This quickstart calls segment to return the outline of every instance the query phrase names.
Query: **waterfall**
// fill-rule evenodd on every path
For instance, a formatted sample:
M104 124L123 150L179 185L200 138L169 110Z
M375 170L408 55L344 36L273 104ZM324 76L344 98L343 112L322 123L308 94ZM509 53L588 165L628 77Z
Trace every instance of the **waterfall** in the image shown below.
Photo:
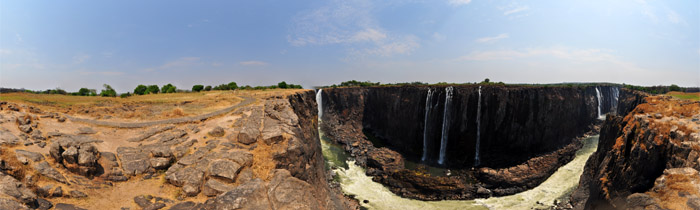
M444 164L447 146L449 127L450 110L450 106L452 98L453 93L453 87L451 86L444 89L446 90L446 94L444 107L442 131L440 150L439 158L438 160L438 164Z
M601 93L598 86L597 88L596 86L596 93L598 104L598 118L601 119L605 117L603 114L601 109L602 105L602 98L603 98Z
M478 93L478 102L476 119L477 127L477 132L475 150L475 155L474 166L478 166L480 163L480 125L481 105L481 86L479 86Z
M318 111L318 119L320 123L320 121L323 113L322 100L322 89L318 89L318 90L316 94L316 99ZM320 128L320 125L319 126Z
M434 92L429 88L428 91L426 98L425 109L424 123L423 150L422 161L424 161L427 159L429 136L428 138L429 120L429 114L432 108L432 104L431 103Z
M612 105L611 112L617 114L617 110L619 103L619 87L616 86L611 88L613 88L612 94L612 98L613 100L611 101Z

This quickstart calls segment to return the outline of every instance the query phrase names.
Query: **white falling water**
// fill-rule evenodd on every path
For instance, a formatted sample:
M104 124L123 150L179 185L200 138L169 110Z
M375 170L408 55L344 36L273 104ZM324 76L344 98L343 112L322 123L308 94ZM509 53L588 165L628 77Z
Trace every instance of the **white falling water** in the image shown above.
M603 98L601 93L598 86L597 88L596 86L596 93L598 105L598 118L601 119L605 118L605 117L602 112L602 98Z
M438 164L444 164L445 159L448 140L449 125L450 111L450 107L453 93L453 87L451 86L446 88L446 95L444 107L442 131L440 150L439 158L438 160Z
M425 109L424 123L424 127L423 152L422 159L420 160L424 161L427 159L428 147L428 138L429 118L429 114L432 108L432 104L431 103L434 92L429 88L428 91L426 98Z
M319 122L323 113L322 102L322 89L318 89L317 93L316 94L316 99L318 110L318 116Z
M479 86L478 92L478 96L477 117L476 115L477 129L476 127L477 132L475 150L475 155L474 166L478 166L480 163L480 129L481 101L481 86Z
M619 87L615 86L616 87L611 87L613 88L612 95L613 99L612 103L613 103L611 107L613 107L611 111L612 112L617 114L617 110L619 102Z

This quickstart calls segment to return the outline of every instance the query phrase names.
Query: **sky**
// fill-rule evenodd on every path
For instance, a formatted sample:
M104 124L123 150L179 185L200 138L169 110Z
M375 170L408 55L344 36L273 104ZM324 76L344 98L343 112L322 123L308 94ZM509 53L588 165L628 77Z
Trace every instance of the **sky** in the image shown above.
M430 83L445 82L455 83L478 82L487 79L509 83L611 82L641 85L663 85L700 86L700 0L679 1L633 0L618 1L600 0L529 1L461 0L428 1L414 0L388 1L353 0L237 1L14 1L0 0L0 87L21 88L40 90L59 88L74 92L83 87L100 90L103 84L110 84L119 92L132 91L137 84L172 84L181 89L190 89L194 84L215 85L234 81L241 85L271 85L283 80L309 88L351 80L372 81L386 83L421 81Z

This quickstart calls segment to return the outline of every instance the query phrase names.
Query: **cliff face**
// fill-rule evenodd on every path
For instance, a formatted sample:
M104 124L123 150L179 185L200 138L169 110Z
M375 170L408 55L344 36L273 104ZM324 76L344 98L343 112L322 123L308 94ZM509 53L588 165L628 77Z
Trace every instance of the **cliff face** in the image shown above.
M609 116L602 127L598 149L587 162L578 188L572 196L572 203L578 209L606 209L621 208L642 209L646 208L683 209L700 209L700 179L698 173L700 163L700 102L685 101L659 96L649 97L626 116Z
M572 139L586 132L597 117L598 107L595 87L582 88L487 86L481 87L481 105L480 116L477 116L479 96L479 86L454 86L452 101L449 107L445 110L445 86L411 86L401 87L344 88L330 89L323 90L325 116L323 122L329 122L329 126L336 124L352 124L357 131L364 130L380 139L389 147L401 153L407 159L420 160L423 154L424 136L427 136L427 159L429 164L436 164L439 154L445 111L450 112L447 116L447 149L445 163L450 168L471 168L474 164L475 148L477 136L477 124L480 120L480 146L481 166L496 167L506 167L519 164L532 157L554 151L568 145ZM603 96L602 113L617 109L624 113L629 107L634 105L636 95L623 90L619 90L620 105L612 105L614 87L598 87ZM426 100L429 88L433 93L432 101ZM433 107L428 112L426 121L426 101Z
M615 112L624 113L639 102L638 94L611 86L585 87L482 86L465 85L461 86L416 86L324 89L322 93L323 101L322 130L332 139L342 144L356 159L357 164L368 167L367 173L386 185L396 193L408 197L426 200L453 199L465 199L495 195L508 195L534 187L543 181L560 166L568 162L580 145L577 138L589 131L595 130L594 125L599 113ZM453 176L441 177L420 175L395 163L400 159L453 169ZM469 172L475 162L477 135L480 140L480 170ZM443 165L438 163L443 134L447 138ZM452 88L450 102L446 103L447 87ZM396 154L385 151L376 152L378 146L388 148ZM421 161L425 152L425 161ZM478 190L483 187L490 190Z

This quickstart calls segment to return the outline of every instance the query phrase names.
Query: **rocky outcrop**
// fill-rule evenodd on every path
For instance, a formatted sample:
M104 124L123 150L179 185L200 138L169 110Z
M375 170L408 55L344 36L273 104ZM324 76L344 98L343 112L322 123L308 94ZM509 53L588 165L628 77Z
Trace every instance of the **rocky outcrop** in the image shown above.
M60 163L70 171L86 176L93 176L97 170L97 160L99 159L100 155L95 146L90 142L75 138L63 137L55 140L51 145L49 152L56 162Z
M598 149L587 162L578 187L570 198L576 209L609 209L613 208L652 209L698 209L700 182L697 171L700 167L700 102L685 101L662 96L647 97L644 103L638 106L626 116L608 116L602 128Z

